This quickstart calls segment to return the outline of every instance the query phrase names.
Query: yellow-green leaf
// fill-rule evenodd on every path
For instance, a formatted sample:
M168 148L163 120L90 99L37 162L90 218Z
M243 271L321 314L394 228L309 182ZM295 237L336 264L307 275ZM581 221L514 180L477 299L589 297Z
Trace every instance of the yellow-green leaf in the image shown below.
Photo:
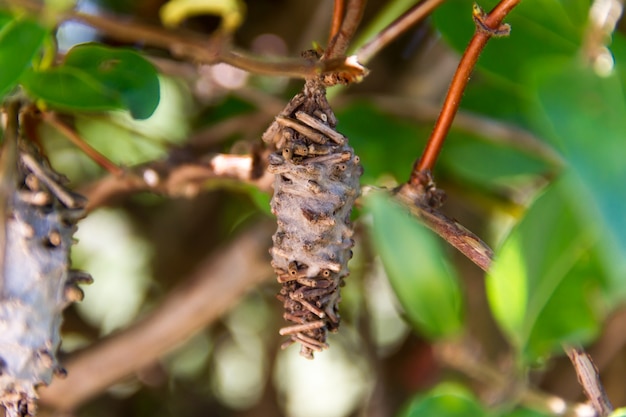
M164 25L170 27L175 27L181 24L181 22L190 17L194 16L207 14L220 16L222 20L222 29L228 32L232 32L240 26L243 20L245 11L245 5L239 0L171 0L161 8L160 13L161 19Z

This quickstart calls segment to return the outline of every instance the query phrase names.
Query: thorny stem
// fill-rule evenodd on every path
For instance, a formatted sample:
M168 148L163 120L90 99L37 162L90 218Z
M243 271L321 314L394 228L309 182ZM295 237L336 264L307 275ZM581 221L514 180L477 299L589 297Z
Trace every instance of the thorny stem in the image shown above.
M363 16L366 3L366 0L348 0L346 13L339 30L334 37L330 40L323 57L322 62L329 59L343 56L346 52L350 43Z
M476 7L473 15L477 27L476 31L462 57L451 83L439 117L436 122L432 133L421 157L414 165L410 181L412 183L419 180L419 171L432 171L459 106L464 91L474 67L484 47L492 36L502 36L507 27L502 25L503 18L522 0L502 0L490 13L485 15L477 14Z
M42 120L60 132L77 147L104 169L115 176L121 176L125 171L83 140L79 134L56 117L55 113L49 112L42 112L41 115Z
M358 62L365 65L376 54L394 40L418 22L430 14L441 4L446 0L425 0L415 5L399 17L382 31L378 33L370 40L355 52Z
M598 371L590 356L580 346L574 346L564 345L563 347L574 367L580 384L594 409L600 417L605 417L610 415L613 410L613 407L600 380Z

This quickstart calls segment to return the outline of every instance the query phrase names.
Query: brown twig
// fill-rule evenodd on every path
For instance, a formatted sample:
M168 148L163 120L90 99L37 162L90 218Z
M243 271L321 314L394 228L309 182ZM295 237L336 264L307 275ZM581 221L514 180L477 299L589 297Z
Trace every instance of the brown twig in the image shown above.
M333 13L330 30L328 42L330 44L337 34L338 34L342 24L345 11L345 0L335 0L334 3Z
M143 164L124 171L122 175L105 177L79 190L88 200L87 210L90 211L106 203L112 198L121 194L148 191L169 196L192 196L199 192L208 180L233 180L245 183L253 184L263 190L269 190L273 176L268 174L262 175L263 167L257 166L259 158L249 155L209 154L199 159L184 158L180 161L173 158ZM259 176L255 177L256 172Z
M509 390L509 395L515 396L516 400L528 408L552 415L557 415L567 417L580 417L590 415L585 405L568 403L561 398L534 390L522 384L516 387L512 385L507 375L499 369L495 369L491 364L487 363L472 352L462 343L447 342L438 345L438 349L433 349L439 360L447 366L457 370L477 381L493 389L500 390L502 394Z
M439 117L436 122L432 133L421 157L414 165L411 182L418 180L420 171L432 171L459 106L464 91L474 67L484 47L491 37L504 35L508 26L502 25L502 21L509 12L518 4L521 0L503 0L488 14L483 14L481 9L474 9L473 17L476 24L476 31L464 53L460 61L456 72L451 83Z
M61 133L71 142L89 157L108 172L115 176L120 176L123 174L124 170L90 145L73 129L58 119L55 113L51 112L42 112L40 115L41 119L48 124Z
M362 18L365 8L366 0L348 0L345 17L342 22L340 29L330 41L324 53L322 61L331 60L335 58L343 56L346 52L351 41Z
M590 356L579 346L564 345L563 347L573 366L577 374L578 380L591 404L600 417L605 417L610 415L613 411L613 407L601 382L598 371Z
M373 56L406 31L418 22L430 14L441 4L446 0L424 0L411 8L393 22L382 31L378 33L370 40L358 49L355 53L359 62L363 64L367 64Z
M449 218L435 208L430 202L426 201L424 192L420 190L416 190L416 187L405 184L397 190L395 195L398 201L408 208L415 217L419 219L428 227L457 249L478 266L485 271L489 269L493 256L493 252L491 248L473 233L454 220Z
M239 300L251 288L273 275L267 256L266 242L270 242L271 228L265 223L244 233L226 247L209 258L179 287L170 293L157 309L138 322L123 331L119 332L72 356L65 364L68 374L67 379L55 379L51 385L40 390L40 404L66 411L74 409L89 399L101 393L115 382L147 367L198 331L216 320ZM213 295L211 302L207 302L207 294Z
M133 43L142 43L149 46L169 51L173 56L199 63L212 64L223 62L244 70L260 74L301 78L308 78L321 74L340 72L352 74L356 77L362 76L361 69L347 62L343 57L321 61L316 61L299 58L272 58L256 56L234 47L229 44L229 40L223 33L219 33L207 39L206 35L201 35L196 33L168 30L140 23L116 16L95 15L73 11L68 11L57 16L58 21L79 21L98 30L119 41ZM32 0L5 0L6 2L37 13L41 12L42 4Z

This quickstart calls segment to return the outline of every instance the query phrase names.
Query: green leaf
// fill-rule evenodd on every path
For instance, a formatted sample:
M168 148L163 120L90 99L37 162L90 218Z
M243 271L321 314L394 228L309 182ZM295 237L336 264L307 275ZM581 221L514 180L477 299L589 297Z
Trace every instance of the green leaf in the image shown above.
M598 333L604 306L602 291L605 283L602 278L604 272L597 261L596 251L597 233L596 229L579 221L575 212L564 197L566 190L565 180L561 180L551 186L535 201L522 220L513 230L497 253L486 282L487 294L492 312L499 325L525 361L534 361L559 349L562 342L588 342Z
M135 119L146 119L153 113L159 102L159 80L155 69L150 63L133 51L122 49L114 49L92 44L78 45L69 52L63 65L42 71L27 71L21 81L27 91L36 98L51 106L74 111L102 111L128 109Z
M608 416L611 417L626 417L626 408L620 408L615 410Z
M222 20L222 27L226 32L231 32L237 29L243 21L245 10L245 4L239 0L170 0L160 9L161 20L165 26L174 27L179 26L181 22L190 17L198 15L211 14L220 16Z
M481 55L478 66L504 82L516 83L524 78L526 64L537 58L549 56L574 56L578 51L585 30L590 0L537 0L528 2L522 2L504 19L512 28L510 37L491 40ZM433 15L433 22L446 40L458 51L463 51L469 42L475 30L471 12L474 0L455 0L441 5ZM485 0L478 3L487 11L494 7L499 1L495 0Z
M409 404L397 417L478 417L487 416L487 413L480 404L466 388L455 384L446 383L438 386L425 395L420 395L414 398Z
M0 72L0 97L4 96L8 91L14 87L17 83L21 74L26 70L42 47L45 38L48 32L38 24L29 20L10 19L8 15L4 14L0 14L0 61L2 65Z
M151 116L159 102L159 84L158 73L152 64L140 55L132 50L120 48L110 48L95 44L85 44L74 47L67 55L64 66L79 69L96 79L108 89L119 94L125 106L135 119L145 119Z
M449 133L441 159L439 168L444 168L446 172L483 187L489 186L497 188L512 186L521 181L525 181L534 176L544 175L552 169L549 163L534 155L529 151L525 152L507 145L488 141L473 134L460 131L459 129L453 129Z
M534 410L523 408L517 408L517 409L498 415L501 417L554 417L554 414L550 414L541 412Z
M427 336L434 339L453 336L459 333L463 325L461 291L456 274L449 262L438 238L409 215L408 211L391 201L389 196L374 195L366 199L366 203L373 216L372 235L375 246L381 258L391 284L405 312L408 321Z
M61 66L49 69L45 71L35 71L31 69L25 72L21 78L22 85L29 94L51 106L64 110L85 111L96 111L119 110L124 109L124 103L119 95L108 89L95 79L84 72L75 68Z
M626 178L626 166L624 159L626 144L626 100L622 83L617 73L607 77L599 77L589 68L582 67L577 60L557 61L550 60L541 65L537 65L533 72L539 110L538 127L546 136L552 138L554 144L563 154L575 175L569 183L568 196L583 221L601 224L604 232L600 240L602 259L612 273L615 295L626 298L626 205L626 188L623 183Z
M405 181L409 177L412 164L419 156L433 126L421 126L384 113L371 104L360 102L356 102L351 105L337 112L338 124L337 129L349 138L350 145L357 149L364 169L362 181L371 183L379 180L382 175L392 175L399 181Z

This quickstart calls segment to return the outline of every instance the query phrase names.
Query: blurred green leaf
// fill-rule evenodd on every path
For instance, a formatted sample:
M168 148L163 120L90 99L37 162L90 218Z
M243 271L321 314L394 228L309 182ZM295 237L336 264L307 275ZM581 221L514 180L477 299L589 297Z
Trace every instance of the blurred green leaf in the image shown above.
M537 0L529 2L521 2L504 20L512 26L511 36L504 38L491 40L481 55L478 66L505 83L518 83L524 76L526 65L535 59L548 56L574 56L578 51L586 26L590 0ZM474 0L458 0L442 4L433 15L434 24L451 46L458 51L463 51L473 35L475 28L471 13ZM495 0L484 0L479 3L486 11L490 10L499 2Z
M148 118L155 110L159 102L159 82L156 70L150 63L138 54L130 50L109 48L94 44L78 45L69 52L63 65L42 71L28 70L21 79L25 89L32 95L49 105L66 110L81 111L102 111L128 109L133 117L139 119Z
M529 409L523 408L519 408L499 415L499 417L554 417L554 414L549 414Z
M225 31L231 32L237 29L241 24L243 20L245 12L245 4L239 0L169 0L160 10L161 19L164 25L168 27L175 27L180 25L182 21L190 17L198 15L210 14L219 15L222 20L222 26Z
M2 62L2 68L0 71L0 97L4 96L8 91L14 87L17 83L21 74L26 70L41 48L48 31L35 22L29 20L13 19L5 13L0 13L0 62Z
M371 183L378 181L381 175L391 174L399 181L405 181L409 176L413 162L418 158L420 154L432 127L421 127L414 123L411 123L384 113L371 104L360 102L356 102L337 112L338 124L337 129L349 138L350 144L360 156L364 171L361 181Z
M64 66L78 68L96 79L108 89L119 94L125 106L135 119L146 119L153 113L159 103L159 84L158 73L152 64L140 55L132 50L120 48L111 48L95 44L84 44L72 48L65 59Z
M485 140L474 135L454 129L449 133L441 159L439 168L443 168L454 175L464 180L486 187L496 187L511 186L523 180L527 180L533 176L544 175L552 169L547 162L532 154L503 144L499 144Z
M119 95L103 86L99 81L79 69L68 67L56 67L43 71L27 70L22 76L20 81L27 92L47 105L64 110L79 111L96 111L119 110L123 109L124 105Z
M614 289L620 296L626 296L626 201L624 150L626 146L626 102L624 94L624 88L617 73L601 78L592 69L581 66L577 60L551 61L536 64L532 73L539 106L538 128L548 137L563 154L575 175L569 183L568 196L583 221L601 224L605 232L600 240L602 259L612 273Z
M559 348L562 342L588 342L598 333L601 319L603 272L596 259L597 230L581 223L565 197L565 181L561 180L548 188L532 205L521 222L516 226L497 252L494 263L487 277L486 285L489 303L497 322L520 353L524 361L533 361Z
M476 417L487 416L487 413L480 404L466 388L455 384L446 383L438 386L425 395L417 395L402 412L398 414L398 417Z
M372 232L374 244L381 258L391 284L411 324L430 338L438 338L452 336L460 332L463 325L461 292L456 274L449 262L438 238L414 219L407 211L396 204L386 195L374 195L366 199L366 204L373 216Z
M626 408L620 408L615 410L608 416L611 417L626 417Z

